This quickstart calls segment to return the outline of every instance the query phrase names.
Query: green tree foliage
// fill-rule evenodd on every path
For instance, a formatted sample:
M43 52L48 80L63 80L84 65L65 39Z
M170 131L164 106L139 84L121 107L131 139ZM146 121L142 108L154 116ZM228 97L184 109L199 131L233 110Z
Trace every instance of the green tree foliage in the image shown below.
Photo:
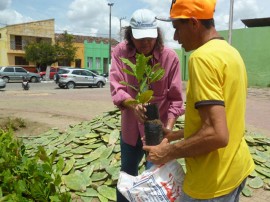
M75 45L73 43L74 37L65 31L56 41L56 44L54 45L50 42L42 40L39 42L33 42L28 44L25 48L25 57L27 61L35 62L38 66L49 66L54 63L59 61L63 63L64 61L65 65L70 65L71 61L74 61L76 54L77 48L73 46Z
M58 61L62 62L61 63L61 64L69 66L72 60L73 61L74 61L76 54L77 49L74 45L73 40L74 42L74 36L70 34L66 33L68 32L66 30L60 37L56 39L56 48L58 57Z
M27 61L35 62L38 65L48 66L57 61L57 56L56 47L49 42L45 41L40 41L39 43L35 42L28 44L25 48L25 57Z

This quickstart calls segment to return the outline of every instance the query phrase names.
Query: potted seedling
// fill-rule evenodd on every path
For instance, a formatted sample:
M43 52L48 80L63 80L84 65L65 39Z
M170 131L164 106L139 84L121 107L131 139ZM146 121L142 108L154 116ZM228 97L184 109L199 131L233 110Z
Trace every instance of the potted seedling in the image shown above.
M136 64L134 64L129 60L125 58L121 58L122 62L129 66L130 69L125 68L121 69L127 74L131 75L135 77L139 85L135 86L124 81L120 81L120 84L127 86L131 88L137 92L135 100L130 101L126 104L132 105L133 104L143 104L146 108L146 114L145 114L147 118L144 124L145 130L145 139L146 145L157 145L162 141L163 137L162 123L159 119L159 115L158 108L156 104L150 104L150 101L154 98L153 95L154 93L150 86L150 84L154 83L160 80L164 76L165 72L164 68L158 63L152 66L148 63L152 56L145 56L142 54L136 54Z

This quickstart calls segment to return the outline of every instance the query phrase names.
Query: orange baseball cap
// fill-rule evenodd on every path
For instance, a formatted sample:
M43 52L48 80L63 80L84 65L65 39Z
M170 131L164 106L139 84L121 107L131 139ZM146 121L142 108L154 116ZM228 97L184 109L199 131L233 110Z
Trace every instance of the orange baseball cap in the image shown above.
M171 8L170 13L170 20L179 19L193 18L192 17L199 19L212 19L214 14L216 4L216 0L172 0Z

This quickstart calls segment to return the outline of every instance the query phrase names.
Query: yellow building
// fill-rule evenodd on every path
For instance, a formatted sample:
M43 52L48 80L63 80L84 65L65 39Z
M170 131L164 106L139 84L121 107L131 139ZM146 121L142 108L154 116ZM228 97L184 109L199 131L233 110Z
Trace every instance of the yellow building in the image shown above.
M49 19L47 20L37 21L26 23L10 25L0 28L0 66L13 65L35 65L33 64L29 64L25 59L25 53L24 48L29 42L33 41L38 42L42 40L50 42L54 44L55 40L54 19Z

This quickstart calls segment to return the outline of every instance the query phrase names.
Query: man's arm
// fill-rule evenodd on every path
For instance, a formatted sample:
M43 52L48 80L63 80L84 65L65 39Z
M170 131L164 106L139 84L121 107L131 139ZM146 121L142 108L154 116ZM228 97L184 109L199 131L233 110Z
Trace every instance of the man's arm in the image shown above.
M155 146L144 146L145 151L149 151L148 160L156 164L166 163L167 162L174 159L188 157L193 157L205 154L226 146L227 146L229 139L229 133L227 127L225 110L224 106L216 105L209 105L205 106L198 107L200 117L202 122L202 126L198 131L188 138L182 141L180 141L174 144L170 144L166 139L159 145Z

